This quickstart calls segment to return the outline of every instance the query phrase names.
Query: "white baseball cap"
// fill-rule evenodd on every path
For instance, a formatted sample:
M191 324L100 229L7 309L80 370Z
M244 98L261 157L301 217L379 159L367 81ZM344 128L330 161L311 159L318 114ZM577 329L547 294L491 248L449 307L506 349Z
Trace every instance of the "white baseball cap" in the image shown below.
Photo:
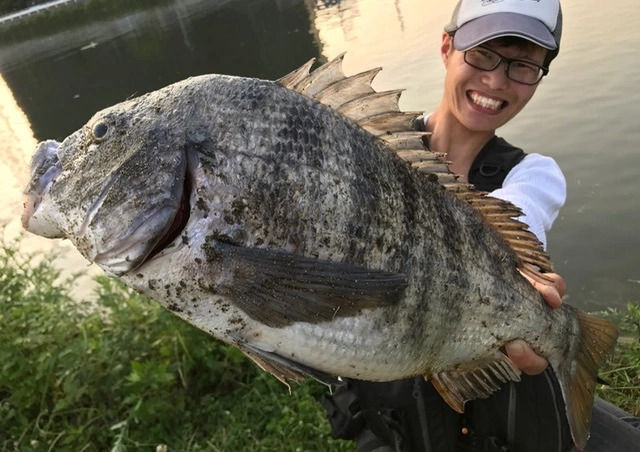
M453 13L451 21L445 28L446 33L455 33L454 40L454 47L460 51L465 51L492 39L507 36L516 36L526 39L551 51L552 59L558 53L562 29L562 14L559 0L459 0Z

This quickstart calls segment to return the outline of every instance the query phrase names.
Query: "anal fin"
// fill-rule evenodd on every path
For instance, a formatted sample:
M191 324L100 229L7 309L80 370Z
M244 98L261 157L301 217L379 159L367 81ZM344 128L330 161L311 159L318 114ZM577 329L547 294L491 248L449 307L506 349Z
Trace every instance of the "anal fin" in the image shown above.
M466 401L481 398L486 398L499 389L500 385L508 381L520 381L520 370L511 362L507 356L500 352L496 352L495 359L472 368L459 369L432 374L428 377L438 392L449 405L456 411L460 413L464 412L464 405Z
M253 361L259 368L275 377L278 380L290 389L289 382L295 382L297 383L305 379L304 375L288 367L281 364L264 358L256 354L245 349L241 349L245 355Z
M265 351L259 348L249 344L243 344L241 350L263 370L269 373L288 387L290 381L296 382L300 382L308 377L312 378L319 382L328 386L335 385L340 382L338 378L312 368L272 352Z

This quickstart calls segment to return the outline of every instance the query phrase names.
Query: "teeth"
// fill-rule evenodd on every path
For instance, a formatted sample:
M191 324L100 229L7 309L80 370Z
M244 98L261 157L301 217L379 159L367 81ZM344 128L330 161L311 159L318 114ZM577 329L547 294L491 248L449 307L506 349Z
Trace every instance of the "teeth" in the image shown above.
M502 105L503 102L485 97L480 95L476 93L471 93L470 97L474 103L482 107L494 110L498 110Z

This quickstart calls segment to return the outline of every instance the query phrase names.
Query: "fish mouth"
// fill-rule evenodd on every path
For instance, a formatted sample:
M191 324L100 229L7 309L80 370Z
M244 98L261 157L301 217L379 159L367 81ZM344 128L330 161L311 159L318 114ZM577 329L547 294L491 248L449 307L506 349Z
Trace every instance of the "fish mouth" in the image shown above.
M64 143L48 140L38 144L31 163L31 174L30 181L24 191L24 208L21 219L23 227L29 232L48 238L69 238L77 245L81 244L81 253L89 260L97 264L109 274L120 276L135 270L151 260L169 248L178 249L179 242L175 243L186 228L191 215L191 200L193 185L192 169L198 165L197 158L187 151L181 158L176 167L176 177L169 197L145 213L141 213L125 230L117 228L105 237L101 237L105 230L95 224L99 215L105 216L101 210L114 183L113 179L106 181L101 191L85 213L82 224L75 227L67 221L68 213L64 215L60 210L55 198L61 195L51 196L51 190L63 173L59 152Z
M56 209L48 203L47 195L51 187L62 172L62 165L56 154L61 143L54 140L48 140L38 144L31 165L30 181L24 192L23 212L21 217L21 221L24 229L32 233L48 238L64 238L65 234L60 226L59 215Z

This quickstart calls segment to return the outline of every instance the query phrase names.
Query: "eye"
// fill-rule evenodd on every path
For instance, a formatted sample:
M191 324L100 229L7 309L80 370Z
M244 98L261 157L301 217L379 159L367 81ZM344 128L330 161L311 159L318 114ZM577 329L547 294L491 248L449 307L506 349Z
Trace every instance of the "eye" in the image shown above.
M525 73L530 72L536 74L539 72L539 67L528 63L523 61L515 60L511 63L515 70Z
M92 128L92 132L93 138L97 141L101 141L105 138L108 133L109 129L109 126L105 123L101 121L99 121L94 124Z
M480 47L476 47L468 51L469 52L476 58L486 60L491 60L495 58L495 54L489 50Z

